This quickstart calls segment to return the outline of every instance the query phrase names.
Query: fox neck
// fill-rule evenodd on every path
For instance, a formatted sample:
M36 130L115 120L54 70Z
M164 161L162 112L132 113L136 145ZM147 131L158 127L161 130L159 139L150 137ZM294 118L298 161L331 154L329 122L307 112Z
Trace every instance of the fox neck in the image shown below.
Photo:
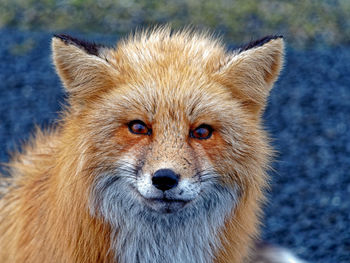
M95 214L99 213L112 226L113 232L111 236L111 248L118 262L122 263L137 262L171 263L179 262L188 263L192 262L207 263L213 262L217 250L221 248L220 231L224 226L226 217L231 214L237 203L237 194L235 189L229 189L223 186L215 185L205 198L198 200L177 212L169 214L162 214L151 210L143 204L125 188L126 184L121 177L112 184L109 177L104 177L96 184L95 193L95 198L100 204L97 211L91 211Z

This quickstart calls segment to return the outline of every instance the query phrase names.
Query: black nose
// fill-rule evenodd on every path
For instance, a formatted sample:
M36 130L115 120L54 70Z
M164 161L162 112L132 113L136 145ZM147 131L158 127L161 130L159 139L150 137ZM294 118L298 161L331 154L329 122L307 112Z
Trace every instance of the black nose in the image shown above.
M177 186L179 181L179 176L173 171L169 169L161 169L157 171L156 171L153 176L152 178L152 182L155 187L163 191L164 191L168 190Z

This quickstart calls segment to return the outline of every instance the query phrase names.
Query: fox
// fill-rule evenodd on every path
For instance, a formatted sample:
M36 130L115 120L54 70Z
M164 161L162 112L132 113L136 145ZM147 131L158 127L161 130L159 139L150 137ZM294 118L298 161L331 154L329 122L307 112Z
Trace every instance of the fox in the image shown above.
M186 29L174 31L167 27L159 27L132 34L111 47L79 39L63 34L54 35L52 39L52 60L67 94L67 103L54 127L46 130L38 129L32 139L13 155L6 167L10 176L1 178L0 221L0 262L48 262L79 263L94 262L215 263L274 262L259 256L259 250L255 244L259 239L259 229L269 181L268 173L273 156L268 135L263 126L262 114L266 106L269 93L282 69L284 57L284 41L282 36L268 36L232 50L227 49L221 40L209 33Z

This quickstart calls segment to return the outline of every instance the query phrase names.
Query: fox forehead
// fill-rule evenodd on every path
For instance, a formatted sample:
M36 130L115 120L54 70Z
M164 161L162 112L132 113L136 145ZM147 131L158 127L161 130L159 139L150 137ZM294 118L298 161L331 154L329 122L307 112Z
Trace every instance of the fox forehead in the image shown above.
M230 91L216 81L215 69L219 57L223 56L224 52L217 42L206 39L198 40L193 36L190 40L181 35L177 37L168 37L164 36L161 40L152 35L148 38L142 37L137 40L124 42L120 44L110 59L114 62L115 67L119 74L112 92L116 97L121 97L128 111L143 112L148 114L148 119L158 118L161 112L181 121L186 117L190 122L194 122L204 115L210 117L211 113L216 113L232 105L232 95Z
M137 80L125 80L125 84L119 86L118 83L111 93L118 103L125 107L127 111L146 112L154 117L161 112L175 113L171 116L176 117L176 113L181 113L192 121L197 119L204 114L208 114L213 113L231 106L232 100L230 93L218 85L209 81L205 81L202 76L176 76L181 74L181 72L170 72L171 70L155 76L150 75L144 76L143 81Z
M114 54L114 59L121 68L126 67L129 71L131 68L143 70L149 67L154 70L153 66L157 65L159 69L173 67L171 68L192 69L200 68L200 73L206 70L213 71L211 67L218 63L218 58L224 57L226 52L224 47L218 40L213 38L208 33L196 33L189 31L180 31L172 34L167 28L138 34L133 37L119 43Z

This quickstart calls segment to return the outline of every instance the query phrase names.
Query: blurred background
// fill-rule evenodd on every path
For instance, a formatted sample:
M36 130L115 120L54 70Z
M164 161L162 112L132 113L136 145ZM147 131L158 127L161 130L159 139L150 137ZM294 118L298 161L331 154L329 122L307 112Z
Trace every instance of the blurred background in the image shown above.
M114 34L125 34L138 27L170 22L175 29L189 24L212 29L222 34L230 41L235 42L248 41L252 38L277 32L286 36L289 44L298 47L311 47L326 44L331 45L350 44L350 0L310 0L306 1L290 0L218 0L214 1L190 0L177 0L173 1L157 0L57 0L0 0L0 27L14 27L27 30L76 31L87 33Z
M36 124L44 128L54 124L65 98L65 93L51 63L50 44L52 33L69 33L86 39L111 45L131 31L151 25L169 23L175 29L188 25L210 30L223 38L230 50L255 38L271 34L283 34L287 43L285 67L271 94L269 105L264 116L266 129L270 132L273 144L278 152L271 174L271 188L264 221L262 238L267 241L289 247L308 262L341 263L350 262L350 55L350 0L311 0L307 1L289 0L259 0L214 0L141 1L125 0L0 0L0 162L7 162L9 154L31 135Z

